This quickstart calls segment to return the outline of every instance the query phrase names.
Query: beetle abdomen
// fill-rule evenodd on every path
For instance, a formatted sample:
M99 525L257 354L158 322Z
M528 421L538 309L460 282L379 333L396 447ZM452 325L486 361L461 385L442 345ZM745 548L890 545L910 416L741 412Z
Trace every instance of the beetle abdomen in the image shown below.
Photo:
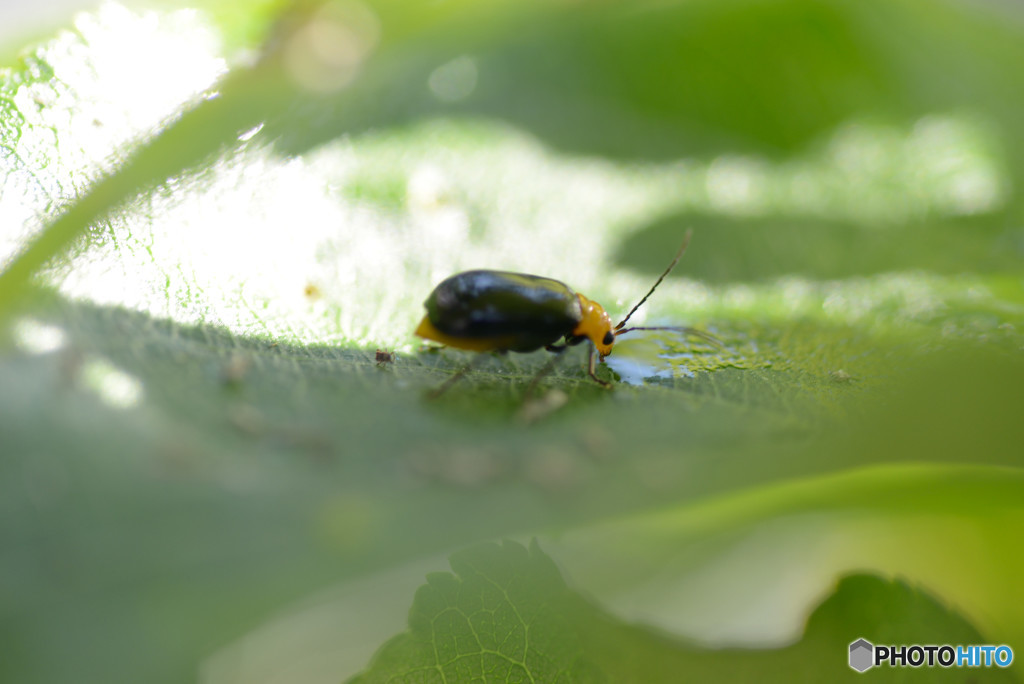
M548 278L524 274L485 270L475 270L457 274L446 279L437 286L425 302L428 320L436 329L453 338L486 339L502 340L499 348L515 351L532 351L556 342L575 328L582 318L580 301L574 292L562 282Z

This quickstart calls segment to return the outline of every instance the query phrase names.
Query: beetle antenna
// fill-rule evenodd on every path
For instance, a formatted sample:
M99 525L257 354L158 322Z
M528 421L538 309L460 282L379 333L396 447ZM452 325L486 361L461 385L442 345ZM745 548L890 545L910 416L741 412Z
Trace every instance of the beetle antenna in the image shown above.
M637 330L647 331L654 330L664 330L678 332L701 339L714 345L720 348L724 348L724 344L714 336L708 333L698 329L688 327L666 326L651 327L643 326L636 326L620 330L613 333L617 336L622 335Z
M616 325L614 329L616 336L627 331L619 331L629 319L644 303L653 293L663 280L672 270L680 260L687 248L692 236L692 228L686 232L682 244L673 260L657 280L648 293L635 305L621 322Z

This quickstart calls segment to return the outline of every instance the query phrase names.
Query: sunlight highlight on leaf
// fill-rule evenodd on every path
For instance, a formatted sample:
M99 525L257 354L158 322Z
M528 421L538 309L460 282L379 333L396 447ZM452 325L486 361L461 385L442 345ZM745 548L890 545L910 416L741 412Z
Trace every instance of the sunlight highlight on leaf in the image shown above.
M118 368L105 359L101 358L91 358L84 362L80 371L81 380L84 386L96 393L106 404L118 409L126 409L134 407L142 401L144 394L143 386L140 380Z
M214 83L226 69L215 34L194 10L136 13L114 2L105 2L97 12L78 14L75 32L66 31L37 50L29 59L26 71L0 70L0 103L7 98L17 109L0 112L3 127L12 124L17 132L0 143L0 171L5 179L0 189L0 221L5 227L0 241L0 265L6 263L40 227L40 223L88 186L101 172L121 162L125 148L151 135L177 112L178 108Z
M30 318L23 318L16 321L13 328L15 343L21 350L31 354L43 354L59 350L66 345L66 334L62 328Z

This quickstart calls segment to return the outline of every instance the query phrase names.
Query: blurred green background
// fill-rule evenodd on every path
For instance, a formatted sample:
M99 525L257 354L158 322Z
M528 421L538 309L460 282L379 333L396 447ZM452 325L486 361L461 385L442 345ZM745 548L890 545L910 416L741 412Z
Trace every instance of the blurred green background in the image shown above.
M833 681L858 675L846 665L848 643L992 643L1024 650L1024 470L1024 261L1024 88L1024 10L1015 2L789 0L540 2L274 1L203 0L92 5L58 19L28 12L0 32L0 350L0 680L16 682L253 682L428 681ZM451 350L423 351L412 333L432 286L459 269L492 268L553 276L604 305L617 321L655 281L689 228L695 233L688 254L632 321L698 327L723 340L721 348L662 332L623 337L599 373L615 385L606 392L585 375L586 349L571 350L532 400L524 392L546 354L489 357L437 402L424 397L471 356ZM1020 681L1021 665L1008 668L877 670L864 676L892 680ZM394 363L377 364L377 349L395 351Z

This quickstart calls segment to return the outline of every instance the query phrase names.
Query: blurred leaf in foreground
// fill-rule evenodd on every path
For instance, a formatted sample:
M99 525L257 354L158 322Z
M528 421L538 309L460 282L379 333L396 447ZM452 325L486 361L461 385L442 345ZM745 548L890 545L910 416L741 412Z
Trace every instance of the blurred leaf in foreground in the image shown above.
M622 520L628 533L607 548L618 558L626 548L638 572L667 567L659 554L677 552L686 541L672 525L659 526L655 537L630 529L628 515L737 494L739 510L769 515L782 511L755 507L759 488L863 465L910 461L961 462L965 455L942 447L955 442L937 434L939 445L922 452L908 435L897 442L873 422L848 424L825 411L864 413L851 399L892 402L893 386L905 387L915 430L931 416L962 443L987 446L972 457L978 465L1019 465L1019 422L1013 412L1020 369L1004 357L969 365L959 356L939 357L920 395L914 378L884 382L892 349L872 353L871 335L849 345L835 331L807 324L776 329L786 368L683 373L657 366L645 387L596 388L571 357L549 382L571 397L561 412L528 427L514 420L522 389L546 358L539 354L491 360L442 402L423 402L420 394L458 366L459 358L431 354L403 356L391 369L376 369L372 350L290 345L234 335L209 325L188 327L121 310L63 303L46 323L23 321L18 330L26 352L0 358L0 424L6 456L0 462L1 603L7 606L0 628L21 646L0 663L0 672L18 680L63 681L73 661L79 681L173 681L189 675L200 657L250 629L283 606L329 584L483 539ZM806 509L813 511L840 497L825 489ZM973 403L935 409L944 392ZM842 381L827 374L841 362L857 377ZM801 449L821 429L833 442ZM875 442L853 449L857 429ZM1000 500L981 489L968 503ZM878 483L867 483L864 496L878 495ZM997 382L1007 385L1005 393L985 389ZM726 516L722 534L735 532ZM990 417L965 423L957 417Z

